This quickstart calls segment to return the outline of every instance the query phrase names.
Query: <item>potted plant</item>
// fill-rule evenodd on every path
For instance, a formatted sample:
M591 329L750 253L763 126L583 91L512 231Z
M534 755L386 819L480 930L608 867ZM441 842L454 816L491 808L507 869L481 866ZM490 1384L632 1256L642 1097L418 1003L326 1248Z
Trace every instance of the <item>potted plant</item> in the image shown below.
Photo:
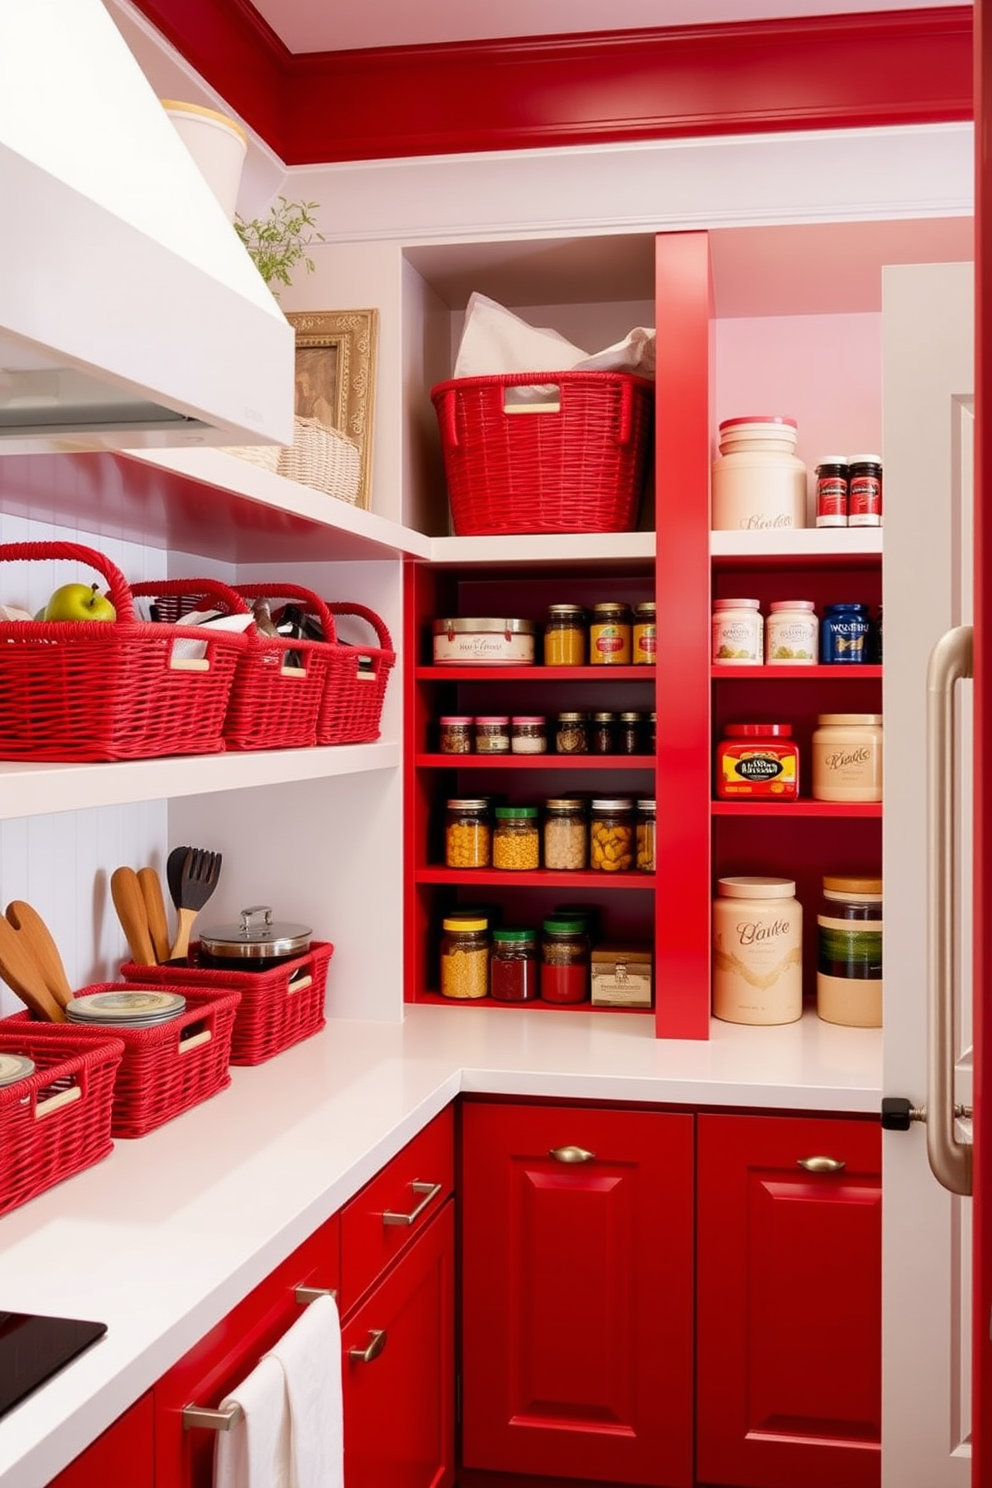
M315 263L307 252L311 244L324 241L324 235L316 230L316 202L291 202L280 195L266 217L247 220L235 215L234 226L241 240L273 294L278 298L276 284L291 285L291 270L302 262L308 274L314 271Z

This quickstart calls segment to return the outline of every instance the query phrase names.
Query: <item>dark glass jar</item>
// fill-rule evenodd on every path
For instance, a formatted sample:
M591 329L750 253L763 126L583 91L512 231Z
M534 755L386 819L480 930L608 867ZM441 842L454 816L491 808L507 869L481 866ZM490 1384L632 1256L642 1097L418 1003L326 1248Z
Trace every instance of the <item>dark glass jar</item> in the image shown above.
M513 1003L536 1001L539 996L539 978L537 932L532 929L505 928L493 930L490 960L490 994L495 1001Z
M587 713L575 712L564 712L557 716L555 736L555 749L557 754L586 754L589 750L589 722Z
M602 755L608 755L616 752L617 744L617 715L607 711L593 713L590 734L591 753Z
M628 755L640 754L643 750L642 735L643 721L641 713L634 711L627 711L620 714L620 723L618 741L619 752Z
M444 754L472 753L474 719L470 716L446 716L439 719L439 738L440 752Z
M590 993L590 945L584 921L580 919L561 920L545 919L542 929L540 984L540 1000L555 1004L574 1004L588 1000Z

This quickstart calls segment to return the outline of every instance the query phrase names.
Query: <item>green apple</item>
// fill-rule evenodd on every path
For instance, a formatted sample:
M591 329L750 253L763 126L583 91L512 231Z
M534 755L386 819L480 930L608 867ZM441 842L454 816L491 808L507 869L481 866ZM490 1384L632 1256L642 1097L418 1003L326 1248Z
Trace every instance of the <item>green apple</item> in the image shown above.
M97 584L70 583L60 587L52 594L44 610L44 620L49 621L116 621L116 611L113 604L106 595L99 593Z

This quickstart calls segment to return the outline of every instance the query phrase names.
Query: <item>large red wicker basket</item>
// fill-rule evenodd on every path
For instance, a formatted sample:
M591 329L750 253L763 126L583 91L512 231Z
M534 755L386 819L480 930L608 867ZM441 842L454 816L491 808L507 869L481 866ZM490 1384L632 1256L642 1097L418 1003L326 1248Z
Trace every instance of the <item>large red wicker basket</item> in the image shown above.
M633 374L603 371L564 371L453 379L437 384L431 392L439 426L454 531L456 535L492 535L513 533L620 532L635 528L643 492L653 419L654 383ZM539 388L548 394L525 403L507 399L507 390L519 387Z
M307 953L260 973L203 967L198 964L199 942L190 945L190 967L148 966L128 961L121 968L121 974L127 981L176 989L193 985L215 991L234 990L240 994L232 1035L230 1064L240 1066L257 1065L319 1032L325 1025L325 1000L328 965L334 949L331 942L313 941Z
M112 1150L111 1117L115 1078L124 1053L123 1043L112 1036L95 1037L60 1024L32 1024L25 1014L0 1023L0 1053L23 1054L34 1061L35 1073L15 1083L0 1088L0 1214L4 1214L45 1190L103 1158Z
M171 628L137 619L130 589L121 571L97 550L70 541L0 544L0 561L11 562L66 560L89 567L104 578L117 615L116 621L0 621L0 758L41 761L102 761L219 752L225 747L222 732L237 663L246 646L245 637L187 627ZM206 653L194 662L173 655L176 641L200 642Z

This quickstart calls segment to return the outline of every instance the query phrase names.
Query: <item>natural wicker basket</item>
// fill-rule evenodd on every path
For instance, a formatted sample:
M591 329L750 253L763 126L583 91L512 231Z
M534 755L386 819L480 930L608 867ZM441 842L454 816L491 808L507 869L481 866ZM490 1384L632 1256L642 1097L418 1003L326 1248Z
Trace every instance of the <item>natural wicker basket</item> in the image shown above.
M357 500L361 479L361 456L357 445L340 431L328 428L316 420L297 416L294 420L294 440L290 446L256 446L226 447L226 451L285 477L322 491L352 504Z

